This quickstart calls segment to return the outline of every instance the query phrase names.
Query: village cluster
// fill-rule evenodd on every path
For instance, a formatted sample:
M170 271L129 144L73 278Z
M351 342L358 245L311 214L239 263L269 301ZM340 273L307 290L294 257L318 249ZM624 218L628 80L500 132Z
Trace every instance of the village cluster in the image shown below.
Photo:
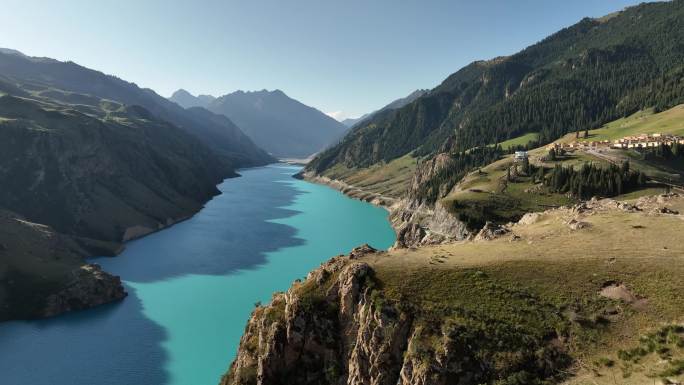
M589 149L606 148L629 149L652 148L658 147L663 144L671 146L675 143L684 144L684 137L669 134L660 133L642 134L631 136L626 136L622 138L613 140L589 141L578 141L567 143L552 143L549 148L569 150L576 149Z

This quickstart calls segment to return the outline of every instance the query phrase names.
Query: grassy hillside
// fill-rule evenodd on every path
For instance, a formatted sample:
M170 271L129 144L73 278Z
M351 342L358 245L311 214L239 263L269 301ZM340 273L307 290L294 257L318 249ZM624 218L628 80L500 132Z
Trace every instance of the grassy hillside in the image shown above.
M377 164L367 168L348 168L341 164L336 165L325 172L323 175L332 179L339 180L347 184L369 192L392 198L400 198L405 194L412 178L416 167L416 159L410 155L405 156L394 160L386 164Z
M440 85L412 103L391 113L380 115L358 126L338 145L322 153L309 164L308 169L320 173L338 164L351 168L386 163L412 152L421 157L447 151L458 152L489 144L509 141L536 132L541 143L548 143L570 132L596 128L606 123L649 107L661 110L684 102L684 85L682 81L684 50L680 43L684 38L684 3L680 1L641 4L601 19L584 19L513 55L472 63L451 75Z
M643 204L644 212L627 212L608 204L580 215L568 209L542 214L531 224L513 226L512 232L521 238L511 243L509 236L493 241L472 242L407 250L398 250L372 257L370 262L386 298L393 301L408 300L423 312L422 317L433 317L443 323L447 320L470 326L470 333L483 332L489 338L496 338L498 329L505 333L507 343L515 343L517 336L526 335L530 338L545 338L546 334L560 333L574 364L569 372L577 375L567 383L578 384L649 384L662 377L682 379L681 361L684 357L684 329L667 335L668 341L661 341L657 335L665 325L677 325L684 318L684 282L677 278L684 273L684 250L677 239L684 226L681 215L649 214L658 204ZM627 301L607 298L599 294L605 286L615 282L623 284L637 299ZM566 222L573 217L588 223L590 228L571 231ZM677 198L659 205L684 212L684 199ZM650 343L655 345L635 353L631 350ZM515 346L504 345L505 350L515 351Z
M627 117L610 122L597 129L589 130L589 136L585 139L582 134L578 140L574 134L569 134L561 138L556 142L561 142L613 140L633 135L644 134L660 133L684 136L684 105L679 105L656 114L652 109L639 111ZM610 162L618 164L624 161L629 161L633 168L642 171L652 178L658 181L680 185L684 185L684 164L677 160L645 160L643 155L640 151L605 148L598 151L591 151L593 158L599 158L603 162Z
M605 200L528 216L521 222L508 227L508 233L491 240L473 240L444 245L376 252L366 247L354 249L349 257L336 257L308 275L304 281L297 280L286 294L275 294L271 305L256 308L243 336L237 357L221 384L249 384L277 382L280 378L291 384L320 383L399 383L524 385L613 385L674 384L684 380L684 280L684 246L679 240L684 223L684 197L662 196L639 199L628 204Z
M497 144L503 149L508 150L513 147L522 146L528 145L529 142L536 142L539 138L539 133L528 133L502 142ZM490 144L490 146L494 146L496 144Z
M8 78L4 72L0 77L0 89L5 91L0 101L0 211L6 210L24 221L20 222L8 216L0 228L0 320L53 315L64 311L90 307L122 296L121 283L107 274L84 266L84 257L90 255L113 255L120 251L122 242L157 230L193 214L218 192L216 185L226 177L236 176L234 166L257 164L264 153L256 148L239 130L230 133L227 120L204 111L182 113L185 118L200 115L212 122L224 140L230 140L233 147L215 151L192 133L158 117L155 113L141 106L62 89L34 80ZM100 75L121 87L123 82ZM6 66L5 58L0 53L0 67ZM123 87L135 95L140 89ZM47 61L57 67L70 65ZM76 74L89 71L78 66ZM78 77L68 79L78 84ZM28 231L45 228L50 231Z
M507 181L507 169L514 165L512 155L467 174L442 201L447 209L476 228L482 226L486 220L502 223L519 219L526 212L542 211L550 207L556 207L573 203L575 199L564 194L555 193L540 184L538 179L525 175L515 176L511 181ZM563 155L559 155L555 161L546 160L548 153L547 145L539 148L529 151L530 164L550 171L557 165L578 168L586 163L590 163L606 167L611 164L621 165L624 161L628 161L632 170L641 171L654 181L638 191L629 191L625 196L636 197L650 193L666 191L663 186L657 186L658 182L681 184L684 180L684 163L676 159L668 161L646 160L641 153L634 150L622 150L606 148L599 150L569 152ZM620 138L626 135L659 132L681 134L684 129L684 108L678 106L657 114L648 111L635 114L629 117L612 122L597 130L591 130L588 140L598 140ZM557 142L570 142L576 140L574 134L568 134ZM519 137L515 139L520 144Z
M275 161L272 157L258 147L229 119L200 108L184 109L178 105L158 95L152 90L139 88L136 84L127 82L119 78L86 68L72 62L63 62L48 58L37 58L14 53L0 52L0 91L15 96L47 99L65 105L70 105L86 114L101 108L99 100L105 100L128 106L140 106L157 119L165 121L194 136L211 149L233 168L262 165Z
M520 175L507 182L507 169L513 165L512 156L508 155L497 161L469 173L441 200L447 209L476 228L482 226L486 220L502 223L516 220L526 213L574 203L575 199L563 194L554 193L530 176ZM555 161L543 160L548 154L547 145L529 151L530 164L550 170L557 165L579 167L587 163L607 166L612 163L620 165L623 161L629 161L632 169L644 172L649 177L662 182L679 183L683 181L684 165L677 161L668 162L646 161L641 154L633 150L628 151L604 148L600 151L575 151L558 157ZM417 166L417 158L408 155L386 163L382 162L368 167L351 168L339 163L323 172L323 176L342 181L361 190L395 198L402 197L406 193ZM656 114L651 110L642 111L609 123L598 129L589 131L589 138L579 140L599 140L619 138L628 135L659 132L684 135L684 104ZM524 145L539 138L537 133L529 133L498 144L505 150L511 146ZM645 194L665 191L664 187L649 186L640 191L629 191L626 196L638 197ZM567 134L557 142L576 142L575 134Z
M591 140L613 140L628 136L642 134L663 133L684 136L684 103L662 112L657 113L651 108L637 112L627 117L610 122L597 129L589 131L590 136L586 139L580 138L580 141Z
M554 193L534 180L532 176L520 175L507 180L508 169L514 165L512 155L467 174L442 201L443 205L451 212L465 222L472 228L481 228L486 221L501 223L516 221L527 212L543 211L551 208L575 203L576 199L563 194ZM540 148L529 152L530 164L551 169L557 164L576 167L586 162L606 163L600 159L587 154L581 153L560 157L555 161L542 161L542 157L547 155L545 148Z

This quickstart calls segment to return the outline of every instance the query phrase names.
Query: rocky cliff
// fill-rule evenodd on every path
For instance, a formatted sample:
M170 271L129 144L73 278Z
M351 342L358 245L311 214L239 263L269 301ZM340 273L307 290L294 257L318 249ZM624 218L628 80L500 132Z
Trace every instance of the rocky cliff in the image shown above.
M297 280L287 292L275 294L270 305L256 307L247 325L236 356L220 385L322 384L481 385L615 384L615 378L627 378L634 384L656 383L673 384L684 380L681 364L684 354L684 327L679 326L684 315L683 281L679 278L684 272L684 245L680 242L684 199L674 194L639 199L631 203L598 200L526 215L519 222L505 226L489 224L472 240L445 245L377 251L366 245L353 250L349 255L334 257L309 274L304 281Z
M349 255L334 258L309 274L304 282L298 282L286 293L275 294L270 305L256 308L242 337L238 354L229 371L221 381L221 385L256 384L396 384L405 385L493 383L493 379L548 377L554 368L565 365L565 356L559 348L542 341L538 351L522 352L519 356L498 362L482 341L458 323L417 308L416 303L407 299L391 300L385 296L381 281L376 278L374 269L364 260L369 256L380 257L384 254L365 245L352 251Z
M424 245L444 243L462 240L468 237L471 233L465 224L447 211L439 201L432 203L426 201L424 192L427 187L437 189L436 196L440 198L446 196L452 187L441 183L433 183L437 176L449 170L453 165L452 159L447 153L441 153L423 162L416 170L405 198L393 206L390 218L393 225L397 230L397 240L394 247L410 247Z

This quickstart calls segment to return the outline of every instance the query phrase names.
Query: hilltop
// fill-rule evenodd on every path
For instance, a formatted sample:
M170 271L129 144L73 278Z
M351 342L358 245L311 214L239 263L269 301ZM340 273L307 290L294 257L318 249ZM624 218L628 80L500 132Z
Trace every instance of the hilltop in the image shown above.
M288 292L274 295L271 305L256 307L242 338L238 355L221 384L320 383L477 384L614 384L617 377L623 384L643 384L661 380L676 383L683 379L684 339L682 284L684 250L679 239L683 226L684 198L673 194L628 201L598 200L526 215L520 221L493 232L484 231L473 239L450 244L379 252L367 247L356 249L348 256L336 257L309 274L305 280L295 282Z

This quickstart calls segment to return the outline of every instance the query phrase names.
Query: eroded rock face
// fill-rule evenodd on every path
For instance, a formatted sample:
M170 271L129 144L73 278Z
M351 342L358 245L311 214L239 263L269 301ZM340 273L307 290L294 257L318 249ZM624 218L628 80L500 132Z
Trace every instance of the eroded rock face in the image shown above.
M354 250L353 255L335 257L311 273L303 283L297 283L286 293L275 294L270 305L256 308L242 337L236 358L221 381L220 385L297 385L301 384L370 385L452 385L472 385L494 382L492 363L481 359L477 352L477 342L465 326L452 324L448 320L424 319L419 316L420 312L408 303L384 300L383 291L377 285L372 267L362 257L379 252L365 246Z
M390 306L385 306L372 295L372 270L368 264L358 261L359 253L367 254L378 252L366 246L355 249L350 256L334 258L310 274L303 285L315 285L308 290L319 290L318 301L312 301L310 297L301 295L295 287L286 293L276 295L269 307L256 309L243 336L237 357L220 383L225 385L254 384L399 384L400 374L412 326L411 316ZM274 312L282 315L278 320L271 321ZM330 277L320 284L321 277Z
M397 238L394 248L404 248L447 243L467 239L471 234L464 223L451 214L438 201L433 207L413 201L404 200L393 206L390 215L390 219L397 232Z
M492 240L500 237L509 233L510 233L510 230L504 226L498 225L491 222L486 222L485 226L481 229L475 237L474 241L483 241Z
M63 289L58 292L47 297L45 307L42 312L41 317L51 317L68 311L85 309L111 302L123 299L127 296L119 277L115 276L103 271L99 265L95 264L87 264L74 271L73 280Z

